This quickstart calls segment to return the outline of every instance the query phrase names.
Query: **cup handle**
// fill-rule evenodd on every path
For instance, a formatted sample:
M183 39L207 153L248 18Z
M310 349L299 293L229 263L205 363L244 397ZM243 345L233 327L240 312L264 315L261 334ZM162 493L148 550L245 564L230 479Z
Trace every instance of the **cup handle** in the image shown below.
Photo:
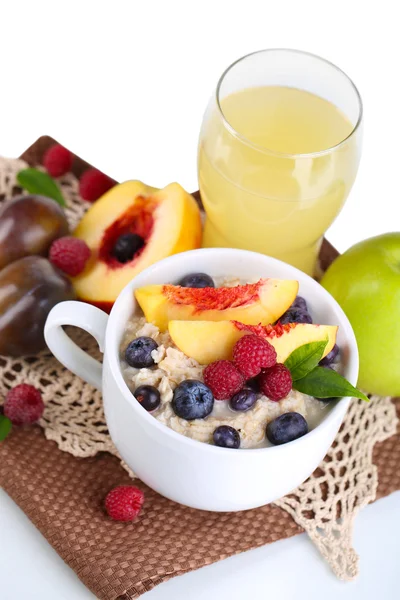
M103 352L108 315L100 309L82 302L72 301L64 301L54 306L47 318L44 330L46 344L54 355L64 366L90 384L101 390L102 386L102 365L73 342L63 329L63 326L69 325L76 326L85 330L95 338L99 346L101 352Z

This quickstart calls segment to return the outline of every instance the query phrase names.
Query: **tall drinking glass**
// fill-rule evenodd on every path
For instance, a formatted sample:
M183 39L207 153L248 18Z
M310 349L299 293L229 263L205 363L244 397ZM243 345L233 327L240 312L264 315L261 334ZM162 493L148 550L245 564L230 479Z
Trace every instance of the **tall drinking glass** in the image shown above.
M304 52L283 49L255 52L236 61L222 75L204 116L199 143L198 168L200 190L207 216L204 235L204 247L233 247L253 250L276 257L298 267L309 274L313 273L323 235L340 211L355 180L359 162L361 145L362 104L357 88L345 73L324 59Z

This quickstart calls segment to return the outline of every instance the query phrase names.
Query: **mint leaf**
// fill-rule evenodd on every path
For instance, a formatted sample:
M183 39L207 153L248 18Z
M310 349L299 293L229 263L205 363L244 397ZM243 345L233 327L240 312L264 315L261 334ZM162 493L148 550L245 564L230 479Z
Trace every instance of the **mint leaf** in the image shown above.
M0 414L0 442L4 440L10 432L12 427L11 421L6 417Z
M322 367L316 367L304 377L294 382L293 387L297 390L305 394L318 398L344 397L348 396L361 399L365 401L369 402L368 397L351 385L347 380L334 370Z
M293 381L299 380L304 377L317 366L323 355L328 341L328 339L320 341L312 342L303 345L295 349L288 357L284 363L286 367L290 370Z
M21 187L32 194L38 194L55 200L60 206L65 207L66 203L59 187L55 180L46 173L34 168L28 168L20 171L17 175L17 180Z

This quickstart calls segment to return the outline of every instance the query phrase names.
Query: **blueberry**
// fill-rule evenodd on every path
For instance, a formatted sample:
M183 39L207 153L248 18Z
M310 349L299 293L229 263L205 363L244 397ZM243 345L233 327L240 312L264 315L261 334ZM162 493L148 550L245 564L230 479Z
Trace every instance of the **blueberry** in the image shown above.
M248 379L245 383L244 388L247 389L251 390L257 394L258 393L260 393L260 385L257 377L253 377L255 378Z
M291 323L312 323L312 318L308 312L300 308L295 307L293 308L289 308L282 316L279 320L282 324Z
M308 312L308 309L306 301L303 297L299 296L297 296L291 306L291 308L299 308L307 312Z
M129 366L137 368L151 367L155 364L151 354L152 351L158 348L158 344L150 337L142 336L131 341L127 347L125 353L125 359Z
M213 279L208 275L204 273L193 273L187 275L181 279L177 284L183 287L196 288L203 288L210 287L214 288L215 286Z
M238 411L248 411L255 403L257 399L256 393L250 389L243 389L232 396L229 402L231 409Z
M177 386L174 392L172 402L172 407L176 415L187 420L199 419L204 418L210 414L214 405L214 398L211 390L201 381L189 379L182 382Z
M214 430L213 437L214 443L216 446L228 448L237 449L240 447L240 436L237 430L229 426L225 425L221 425Z
M285 444L301 437L308 433L308 425L306 420L301 414L294 412L290 412L281 415L269 423L267 424L266 433L268 439L272 444L277 445Z
M313 397L317 400L321 402L328 403L335 401L339 399L338 397L326 397L328 398ZM330 368L332 367L328 367L326 368Z
M142 385L135 390L134 395L138 402L149 412L155 410L160 404L161 400L159 391L154 386L148 385Z
M121 235L117 240L113 248L112 249L111 254L121 263L125 263L132 260L137 251L141 249L146 241L139 235L134 233L127 233Z
M338 355L340 350L338 345L336 344L335 344L331 351L321 360L319 364L322 366L328 367L329 366L330 367L333 362L334 362Z

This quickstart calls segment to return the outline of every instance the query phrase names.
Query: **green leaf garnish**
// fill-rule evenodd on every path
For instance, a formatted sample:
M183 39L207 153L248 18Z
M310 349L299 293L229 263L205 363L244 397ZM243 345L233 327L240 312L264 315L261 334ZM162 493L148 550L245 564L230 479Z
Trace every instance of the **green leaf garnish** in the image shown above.
M18 172L17 176L17 180L21 187L32 194L38 194L55 200L61 207L65 207L66 203L59 187L55 180L51 176L46 173L34 168L28 168Z
M317 366L320 360L322 359L328 340L328 339L320 341L312 342L303 345L295 349L288 357L284 363L286 367L290 370L293 381L299 380L304 377Z
M8 418L3 415L0 414L0 442L4 440L7 437L11 430L12 426L11 422Z
M293 387L300 392L317 398L350 397L358 398L363 400L369 402L369 398L364 394L350 384L347 380L334 370L322 367L316 367L304 377L294 382Z

